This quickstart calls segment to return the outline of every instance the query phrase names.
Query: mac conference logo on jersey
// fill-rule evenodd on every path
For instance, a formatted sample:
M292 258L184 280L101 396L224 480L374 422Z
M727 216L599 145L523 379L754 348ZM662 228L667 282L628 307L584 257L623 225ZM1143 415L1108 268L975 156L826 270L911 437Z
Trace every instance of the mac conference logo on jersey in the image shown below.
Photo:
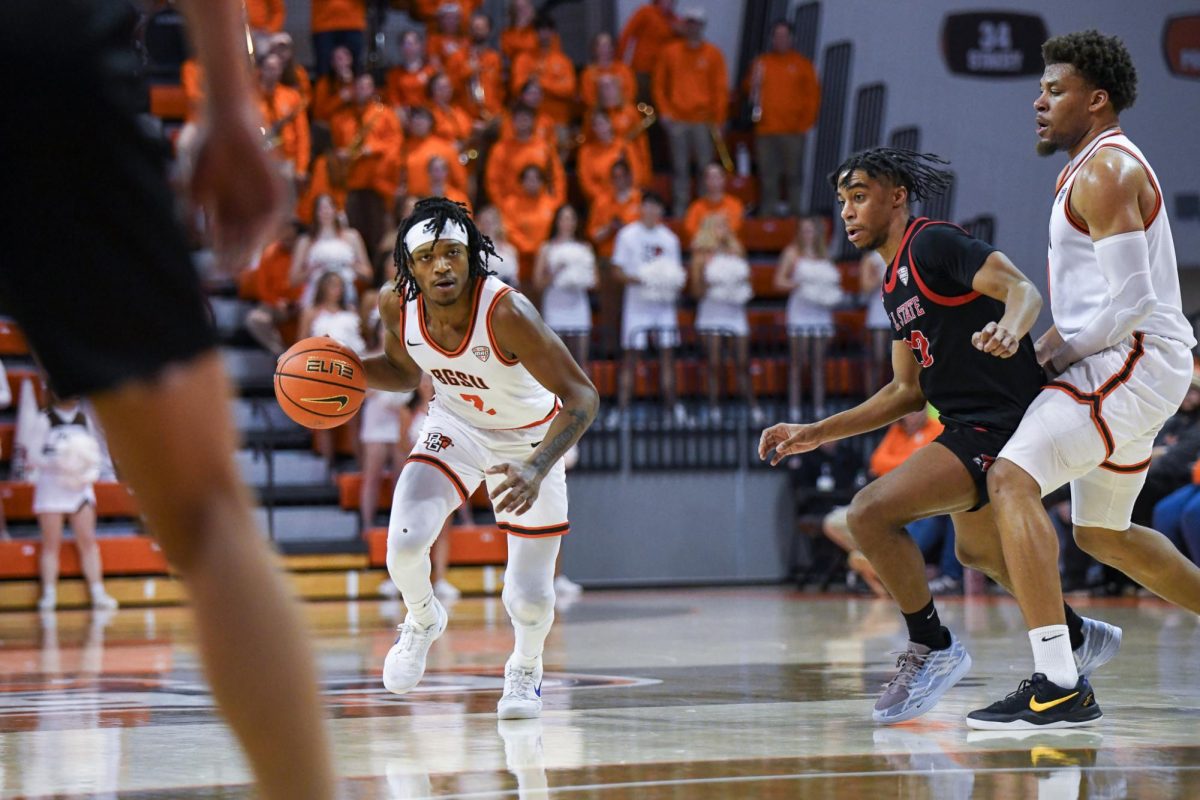
M1200 79L1200 15L1168 17L1164 27L1163 40L1163 48L1168 70L1174 75L1185 78Z
M482 346L477 346L472 349L473 354L481 361L486 362L490 357L491 351L489 347L481 345Z
M969 12L948 14L943 21L941 35L942 52L948 68L952 73L975 77L996 78L1040 75L1043 70L1040 45L1048 38L1048 30L1043 19L1037 15L1013 12Z

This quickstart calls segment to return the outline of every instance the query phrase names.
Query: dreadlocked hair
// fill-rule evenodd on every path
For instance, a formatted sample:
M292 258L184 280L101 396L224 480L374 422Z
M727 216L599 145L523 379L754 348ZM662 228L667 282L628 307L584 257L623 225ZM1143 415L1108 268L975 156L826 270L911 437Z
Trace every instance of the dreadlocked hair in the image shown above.
M412 213L400 223L393 258L398 273L393 289L407 301L415 300L421 291L411 270L412 254L408 251L405 241L406 234L418 224L427 225L431 219L436 232L434 242L435 246L446 223L451 222L461 225L467 231L468 275L482 278L495 273L487 268L490 257L498 257L491 239L478 230L464 204L441 197L429 197L417 202Z
M1137 72L1130 55L1122 40L1115 36L1107 36L1094 29L1052 37L1043 44L1042 53L1045 64L1070 64L1093 86L1107 92L1114 110L1118 113L1133 105L1137 94Z
M953 184L953 174L947 170L939 169L938 165L946 165L950 163L934 154L920 153L906 149L881 147L862 151L851 156L841 163L827 178L835 191L847 182L851 172L858 170L872 178L887 177L893 184L907 189L910 200L923 200L942 193Z

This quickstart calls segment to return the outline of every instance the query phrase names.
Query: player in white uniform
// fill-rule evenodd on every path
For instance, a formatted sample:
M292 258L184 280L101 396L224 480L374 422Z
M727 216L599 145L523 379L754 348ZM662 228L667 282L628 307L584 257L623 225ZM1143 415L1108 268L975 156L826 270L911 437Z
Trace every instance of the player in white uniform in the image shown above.
M1035 675L1007 698L968 715L970 727L988 729L1073 726L1095 717L1093 698L1071 655L1057 569L1057 538L1039 498L1065 483L1071 483L1074 533L1078 545L1098 559L1116 567L1162 597L1200 613L1200 570L1158 532L1131 524L1131 510L1144 481L1155 435L1182 402L1192 378L1193 333L1183 314L1172 235L1157 177L1141 153L1119 129L1118 114L1134 102L1137 74L1122 42L1092 30L1048 39L1042 48L1046 66L1035 105L1039 155L1065 150L1071 158L1059 177L1050 220L1049 277L1054 326L1035 344L1038 359L1054 377L1034 401L989 473L988 482L1013 589L1029 628L1035 663Z
M486 480L499 527L509 534L503 601L515 627L515 649L505 667L505 690L497 709L501 719L539 716L543 644L554 617L554 566L562 535L569 531L565 474L561 459L593 420L598 403L597 392L560 340L546 326L529 300L486 272L493 244L476 229L464 207L440 197L421 200L400 228L395 254L399 276L392 290L381 293L380 310L385 328L384 354L364 360L369 387L389 391L412 391L426 371L438 389L421 433L396 486L388 537L388 569L409 610L383 666L383 685L395 694L411 690L423 677L428 649L447 627L447 613L435 596L430 579L429 551L447 516Z

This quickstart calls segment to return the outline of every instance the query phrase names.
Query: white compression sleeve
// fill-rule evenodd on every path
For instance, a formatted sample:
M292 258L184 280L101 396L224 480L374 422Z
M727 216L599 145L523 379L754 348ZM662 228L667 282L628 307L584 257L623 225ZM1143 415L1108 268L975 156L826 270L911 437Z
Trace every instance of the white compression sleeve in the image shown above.
M1148 243L1144 231L1134 231L1104 238L1093 243L1100 271L1108 285L1109 296L1107 301L1082 329L1068 339L1052 359L1053 367L1060 373L1069 365L1123 341L1155 310L1157 300L1151 280Z

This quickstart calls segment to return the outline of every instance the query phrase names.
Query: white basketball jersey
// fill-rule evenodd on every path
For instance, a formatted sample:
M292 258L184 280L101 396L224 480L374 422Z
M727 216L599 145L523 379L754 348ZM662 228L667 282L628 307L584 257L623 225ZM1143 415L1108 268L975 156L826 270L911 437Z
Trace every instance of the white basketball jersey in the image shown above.
M1158 179L1139 149L1117 128L1097 137L1069 163L1060 175L1050 219L1048 263L1051 306L1054 323L1064 338L1069 338L1083 328L1108 300L1110 287L1101 272L1087 225L1070 211L1070 199L1073 185L1081 167L1100 150L1109 147L1120 150L1138 160L1148 175L1156 196L1155 207L1144 220L1149 250L1151 280L1157 300L1156 310L1137 328L1143 332L1179 341L1190 348L1196 344L1191 327L1183 314L1177 264L1172 235Z
M552 419L561 406L559 399L543 386L517 361L508 359L497 345L491 323L492 312L501 298L514 290L495 277L475 281L471 326L456 350L450 351L440 347L426 331L423 299L419 296L405 305L401 332L409 355L434 381L438 406L478 429L509 430L536 426Z

